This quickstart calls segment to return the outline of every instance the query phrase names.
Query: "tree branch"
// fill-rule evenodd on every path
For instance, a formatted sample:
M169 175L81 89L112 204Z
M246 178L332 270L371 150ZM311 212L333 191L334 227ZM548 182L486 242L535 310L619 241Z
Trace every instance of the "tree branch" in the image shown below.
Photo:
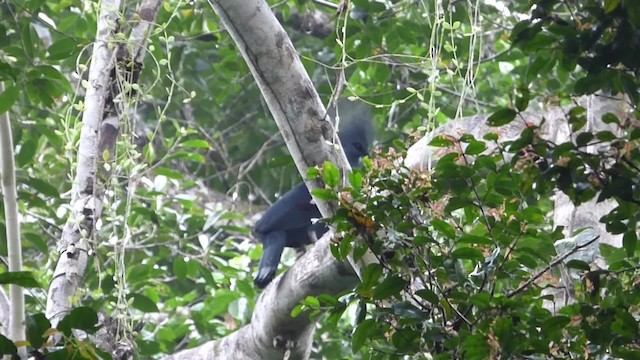
M575 246L575 248L558 257L544 268L537 273L527 281L519 286L518 288L510 292L506 295L508 298L512 297L516 295L528 287L545 273L555 266L561 263L566 259L580 250L587 247L599 239L601 237L597 236L592 239L588 241L583 244Z
M311 319L308 313L304 312L295 318L291 318L291 312L305 297L326 294L335 296L356 286L360 281L349 265L337 262L330 252L331 232L328 232L286 272L274 279L258 298L252 317L251 322L234 333L219 340L208 342L198 347L182 351L170 356L165 360L243 359L281 360L288 353L288 359L305 359L309 357L316 319Z

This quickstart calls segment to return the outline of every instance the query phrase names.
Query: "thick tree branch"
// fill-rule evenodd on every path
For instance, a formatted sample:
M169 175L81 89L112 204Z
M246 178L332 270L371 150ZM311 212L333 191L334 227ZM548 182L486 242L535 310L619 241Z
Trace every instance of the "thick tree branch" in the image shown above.
M276 122L299 171L304 177L309 167L317 166L328 160L343 169L350 169L343 152L332 144L340 144L332 124L326 116L326 111L293 46L285 31L280 25L271 10L263 0L238 1L228 0L217 1L209 0L210 4L226 28L247 63ZM327 217L334 213L337 208L337 203L319 202L317 204L323 216ZM308 188L313 189L325 187L320 179L306 180Z
M304 313L295 318L291 318L291 312L306 296L317 296L321 294L337 295L356 286L359 280L349 265L337 262L330 253L331 233L327 233L285 273L275 279L261 294L256 304L250 323L227 337L206 343L198 347L179 352L167 358L173 360L236 359L249 359L280 360L288 353L288 359L305 359L309 357L316 319L310 319L308 313Z

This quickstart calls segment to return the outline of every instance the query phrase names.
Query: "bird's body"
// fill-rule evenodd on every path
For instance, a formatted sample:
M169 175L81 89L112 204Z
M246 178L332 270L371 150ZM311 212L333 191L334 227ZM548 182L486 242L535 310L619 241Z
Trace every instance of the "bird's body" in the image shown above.
M253 282L260 288L264 288L273 278L277 269L284 247L300 248L313 242L328 230L324 224L317 222L313 224L314 219L320 219L321 215L318 209L312 202L311 196L305 184L300 183L276 201L255 225L254 233L263 245L263 255L260 262L259 269Z
M271 282L275 275L284 247L301 248L313 242L327 231L327 227L321 222L316 221L321 215L316 205L312 203L312 198L305 184L301 183L296 186L277 200L263 215L261 219L256 223L253 231L255 235L263 245L263 253L254 282L258 288L263 288ZM342 100L339 104L340 115L345 119L341 123L339 136L346 155L352 167L358 166L360 158L366 155L373 136L370 111L361 104L346 104Z

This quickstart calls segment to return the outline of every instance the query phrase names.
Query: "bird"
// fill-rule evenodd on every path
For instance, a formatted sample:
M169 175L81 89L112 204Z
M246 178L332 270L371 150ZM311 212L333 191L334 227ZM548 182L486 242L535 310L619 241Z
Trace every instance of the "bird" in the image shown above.
M257 273L254 278L254 284L262 290L274 279L282 253L285 247L302 248L320 238L328 229L324 223L312 220L320 219L321 215L316 205L312 202L312 198L304 182L294 187L282 196L268 208L254 226L253 231L254 236L263 244L263 251ZM352 102L341 98L338 102L338 114L340 118L338 135L347 159L352 167L359 167L360 159L368 154L368 150L373 141L373 118L370 107L362 102ZM328 114L333 117L335 113L335 107L332 107Z

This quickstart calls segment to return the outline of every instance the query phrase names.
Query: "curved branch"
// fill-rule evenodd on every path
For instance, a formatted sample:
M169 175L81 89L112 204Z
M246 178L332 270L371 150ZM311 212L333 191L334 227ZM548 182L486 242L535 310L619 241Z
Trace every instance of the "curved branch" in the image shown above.
M274 279L258 298L252 317L251 322L232 334L221 339L206 343L198 347L182 351L167 358L173 360L230 359L249 359L280 360L288 353L288 359L305 359L309 357L316 319L311 319L306 311L294 318L291 317L291 311L308 296L317 296L323 294L335 296L358 285L359 279L348 264L336 262L330 251L332 233L328 232L286 272Z

